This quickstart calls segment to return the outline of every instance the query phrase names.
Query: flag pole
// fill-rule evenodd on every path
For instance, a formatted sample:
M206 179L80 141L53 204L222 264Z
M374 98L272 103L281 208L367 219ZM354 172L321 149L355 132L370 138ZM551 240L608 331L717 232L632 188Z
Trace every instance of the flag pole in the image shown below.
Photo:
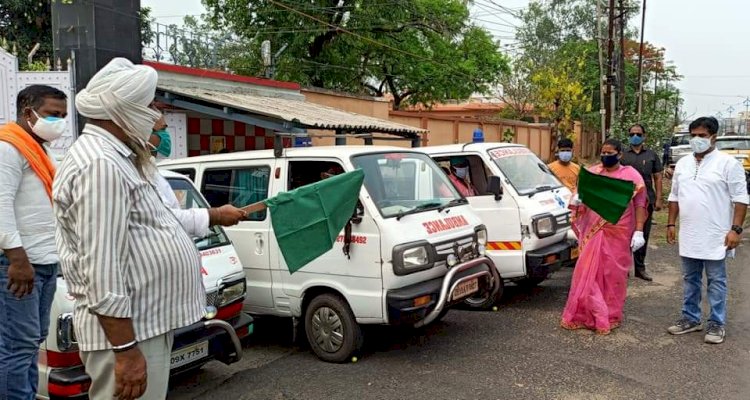
M248 214L250 214L262 211L266 209L267 208L266 204L262 201L261 202L257 202L246 206L240 209Z

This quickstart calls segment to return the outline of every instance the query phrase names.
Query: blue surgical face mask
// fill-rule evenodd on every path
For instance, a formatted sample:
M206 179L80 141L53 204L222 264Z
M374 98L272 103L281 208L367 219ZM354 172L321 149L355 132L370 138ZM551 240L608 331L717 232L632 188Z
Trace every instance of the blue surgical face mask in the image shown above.
M465 179L467 175L468 171L468 167L464 167L460 168L458 167L454 167L455 173L456 176L461 179Z
M558 157L560 161L565 162L569 162L571 161L573 156L573 152L571 151L561 151L558 153Z
M601 155L601 161L604 167L612 167L616 165L619 161L618 154L614 154L610 155Z
M631 135L629 140L631 145L635 146L639 146L640 145L644 142L644 138L641 136L637 135L633 135L632 137Z

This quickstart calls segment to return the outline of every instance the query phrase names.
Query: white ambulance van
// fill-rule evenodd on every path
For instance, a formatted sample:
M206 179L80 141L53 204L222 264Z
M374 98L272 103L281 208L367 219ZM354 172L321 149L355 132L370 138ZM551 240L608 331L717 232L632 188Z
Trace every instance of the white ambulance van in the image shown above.
M423 326L442 317L450 306L461 302L468 297L494 297L499 288L500 278L491 260L483 256L486 248L486 230L466 200L458 194L435 162L423 153L397 148L373 146L337 146L253 151L194 157L163 162L159 167L190 176L211 205L230 204L241 207L320 180L327 175L362 169L365 175L358 206L351 220L351 229L344 229L333 249L291 275L278 247L267 210L252 214L237 226L227 230L246 272L248 287L245 310L256 315L287 316L302 322L307 339L316 355L326 362L343 362L347 360L362 346L361 324L377 324Z
M479 195L467 197L469 202L488 230L487 254L497 267L502 278L520 285L535 286L549 277L551 273L565 266L574 265L578 255L577 243L571 229L570 212L567 207L571 193L533 152L521 145L505 143L471 143L420 148L440 164L444 171L449 172L451 157L463 157L468 161L470 181ZM469 301L466 303L478 307L488 305Z
M242 355L241 339L247 337L253 332L254 324L252 317L242 312L246 289L243 267L232 244L223 229L217 226L212 228L206 237L194 239L201 256L201 270L206 291L207 305L206 315L204 319L189 326L176 330L171 361L171 373L175 374L199 367L214 359L228 364L238 361ZM65 280L60 272L57 282L57 288L51 309L49 333L40 348L38 398L45 399L86 399L91 382L80 359L73 324L74 299L68 294ZM166 171L162 172L180 201L183 208L205 208L209 205L186 177Z

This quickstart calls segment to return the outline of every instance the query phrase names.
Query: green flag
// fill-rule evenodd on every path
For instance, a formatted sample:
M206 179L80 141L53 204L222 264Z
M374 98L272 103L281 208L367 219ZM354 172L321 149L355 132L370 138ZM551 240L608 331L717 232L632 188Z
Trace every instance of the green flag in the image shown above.
M282 254L291 273L295 272L332 248L339 234L353 215L364 178L364 173L361 169L351 172L334 176L289 192L282 193L263 202L270 210L274 232Z
M578 190L578 194L581 201L605 220L615 225L626 210L634 192L635 186L633 182L604 176L592 173L585 168L581 168L579 175Z

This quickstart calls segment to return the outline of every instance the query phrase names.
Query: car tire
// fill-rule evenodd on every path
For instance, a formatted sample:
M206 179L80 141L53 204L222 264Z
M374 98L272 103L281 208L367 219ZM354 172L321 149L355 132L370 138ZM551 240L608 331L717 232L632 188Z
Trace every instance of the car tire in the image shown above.
M346 301L339 296L334 294L327 293L316 296L308 305L305 311L305 332L310 346L319 359L327 362L338 363L347 362L361 348L363 341L362 331Z
M491 309L495 304L499 302L503 294L504 290L504 283L501 278L499 281L499 288L496 294L493 296L490 291L481 291L475 296L465 299L463 303L471 309L484 310Z

